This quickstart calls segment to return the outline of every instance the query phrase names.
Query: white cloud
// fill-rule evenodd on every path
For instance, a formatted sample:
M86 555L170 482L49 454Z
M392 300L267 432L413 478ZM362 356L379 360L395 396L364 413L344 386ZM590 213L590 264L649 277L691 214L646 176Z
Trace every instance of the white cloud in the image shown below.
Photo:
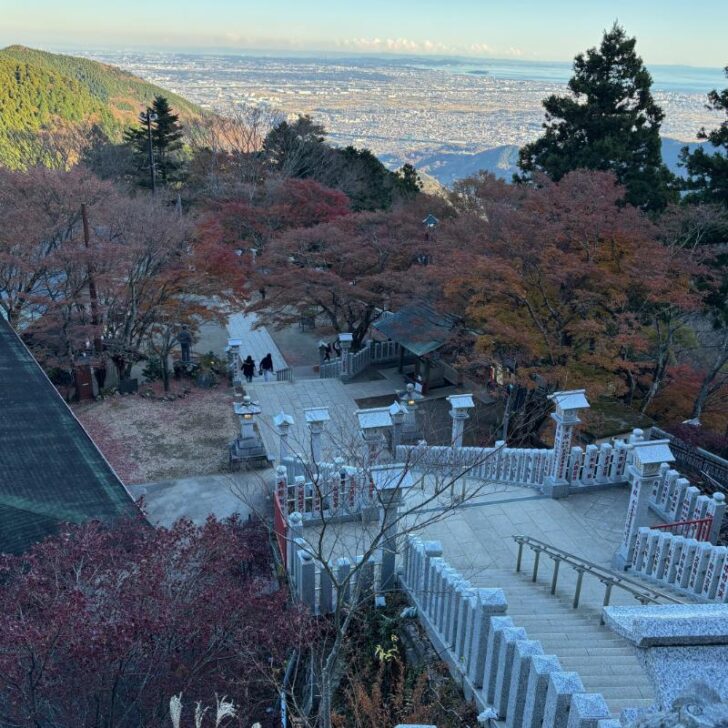
M433 55L459 55L505 57L519 57L524 54L520 49L512 47L508 48L496 48L485 42L481 42L459 45L448 44L428 39L420 41L404 38L371 38L362 37L358 38L342 39L335 42L339 48L364 52L379 52L402 53Z

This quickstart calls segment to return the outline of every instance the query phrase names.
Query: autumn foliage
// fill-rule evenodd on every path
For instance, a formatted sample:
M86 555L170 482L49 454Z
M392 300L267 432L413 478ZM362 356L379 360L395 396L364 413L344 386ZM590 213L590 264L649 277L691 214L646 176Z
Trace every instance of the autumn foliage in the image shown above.
M170 529L153 529L144 524L122 524L111 530L95 523L71 527L21 556L4 556L0 561L2 612L0 616L0 724L13 726L102 727L160 726L166 723L170 696L183 692L186 702L213 703L215 694L229 696L240 709L240 726L265 719L276 697L270 686L293 648L311 638L310 624L303 612L287 603L287 596L272 576L266 528L231 520L222 522L211 519L202 528L182 520Z

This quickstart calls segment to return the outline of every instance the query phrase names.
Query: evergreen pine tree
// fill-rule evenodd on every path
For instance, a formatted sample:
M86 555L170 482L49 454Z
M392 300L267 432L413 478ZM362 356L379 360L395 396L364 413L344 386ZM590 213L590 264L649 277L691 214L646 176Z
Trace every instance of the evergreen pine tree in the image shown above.
M690 153L688 147L682 149L681 162L689 175L685 185L689 192L686 196L686 201L695 202L718 203L728 208L728 87L722 91L712 90L708 96L708 108L717 112L724 111L726 116L719 127L709 132L702 128L698 133L698 139L707 140L708 143ZM724 70L728 78L728 65Z
M574 74L568 84L571 96L549 96L543 103L546 112L545 133L540 139L523 147L519 155L519 165L527 180L534 172L541 171L556 181L574 169L612 170L626 190L626 201L647 210L660 210L677 195L672 189L673 177L661 160L660 127L664 114L651 95L652 78L635 52L636 39L627 37L624 29L615 23L604 35L601 45L575 57Z
M140 185L148 188L151 184L149 174L147 114L152 111L152 146L157 183L164 186L180 182L184 178L183 141L183 132L178 115L173 113L166 98L162 96L156 96L150 109L141 113L139 119L139 127L130 129L125 134L125 140L133 150L136 158Z

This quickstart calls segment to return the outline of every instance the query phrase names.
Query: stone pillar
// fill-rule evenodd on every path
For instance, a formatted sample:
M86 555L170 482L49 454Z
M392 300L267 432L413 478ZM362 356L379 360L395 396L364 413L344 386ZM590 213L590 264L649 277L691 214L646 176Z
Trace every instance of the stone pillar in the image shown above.
M710 543L716 545L726 510L726 499L723 493L715 492L712 497L712 502L708 504L706 515L712 517L713 521L711 525L709 536Z
M701 542L697 548L695 553L694 560L690 573L688 585L689 591L698 595L702 594L703 587L705 580L708 565L713 547L709 542Z
M577 693L584 693L585 690L578 672L554 672L549 675L549 680L544 711L543 728L561 728L567 725L572 697Z
M505 593L500 589L481 589L476 589L476 600L473 618L473 625L468 668L468 675L475 688L481 688L483 684L483 676L492 617L505 615L507 611L507 603Z
M288 514L288 492L287 469L283 466L278 466L276 470L276 482L275 487L281 512L285 518Z
M287 563L289 572L294 574L296 567L296 556L298 548L295 540L303 538L303 518L301 513L294 511L288 516L287 551Z
M605 700L601 694L580 693L572 696L571 701L568 720L566 728L599 728L600 720L609 719L611 714Z
M534 655L543 655L543 650L540 642L533 640L520 640L515 643L511 675L511 681L509 693L509 699L506 714L506 728L520 728L523 723L523 718L526 701L529 675Z
M702 594L703 597L710 600L714 599L726 557L728 556L728 548L721 546L711 548L711 553L709 558L703 583Z
M500 716L506 716L509 701L512 673L512 669L516 642L528 640L525 629L518 627L503 630L498 657L498 665L495 689L495 699L493 704Z
M390 416L392 423L392 455L396 458L396 450L402 441L402 435L405 419L408 413L406 406L396 401L389 407Z
M654 483L660 474L659 466L663 463L674 460L667 440L638 442L633 445L632 460L628 467L628 474L631 490L622 542L613 560L613 565L619 569L625 569L631 564L635 542L639 528L648 525L649 518L648 511Z
M351 346L353 341L353 337L351 333L340 333L338 337L341 349L341 378L347 377L351 374L350 369L350 363L349 359Z
M534 655L531 660L526 693L526 697L522 724L523 728L541 728L544 715L550 673L561 672L561 667L557 657L553 655Z
M471 394L464 394L462 395L453 395L446 397L451 406L450 413L452 420L451 446L455 448L459 448L463 446L463 439L465 423L469 416L468 411L474 408L474 402Z
M577 414L580 410L590 407L583 390L572 391L555 393L548 397L556 404L556 410L551 416L556 424L554 443L554 454L551 471L545 479L543 489L544 494L554 498L567 497L569 492L568 475L568 466L574 427L581 422Z
M294 418L282 411L273 418L273 423L279 435L279 463L281 463L289 456L290 452L288 443L288 439L290 427L294 424Z
M300 581L297 585L297 591L301 602L311 609L312 612L316 613L315 593L315 563L310 553L303 549L299 549L297 556L299 562L298 567L298 571L300 575Z
M486 703L491 705L495 705L495 697L496 682L498 675L498 669L500 650L504 635L504 630L515 628L511 618L507 616L501 617L493 617L491 620L491 626L489 634L482 682L483 688L483 697Z
M433 560L441 557L443 552L440 542L436 541L425 542L424 549L425 556L423 574L420 592L420 600L426 612L432 598L432 571L431 567Z
M323 434L325 423L331 419L327 408L325 407L304 409L305 420L309 428L310 436L310 455L312 463L317 463L321 462L322 458L321 435Z
M397 554L398 509L402 499L402 490L396 485L388 489L384 488L379 490L380 511L379 515L381 532L383 536L381 550L381 588L384 592L394 588L395 582L396 552Z

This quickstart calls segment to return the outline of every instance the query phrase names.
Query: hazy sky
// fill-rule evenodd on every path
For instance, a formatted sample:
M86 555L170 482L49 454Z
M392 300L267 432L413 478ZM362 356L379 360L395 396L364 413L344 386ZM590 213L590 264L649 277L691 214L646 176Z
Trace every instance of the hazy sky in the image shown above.
M83 47L94 48L138 45L169 48L222 47L245 49L384 51L414 53L471 55L546 60L569 60L578 52L599 42L602 30L617 18L638 41L638 50L648 64L684 64L702 66L728 65L728 0L707 0L694 4L678 0L453 0L203 0L0 0L0 45L15 43L45 47Z

